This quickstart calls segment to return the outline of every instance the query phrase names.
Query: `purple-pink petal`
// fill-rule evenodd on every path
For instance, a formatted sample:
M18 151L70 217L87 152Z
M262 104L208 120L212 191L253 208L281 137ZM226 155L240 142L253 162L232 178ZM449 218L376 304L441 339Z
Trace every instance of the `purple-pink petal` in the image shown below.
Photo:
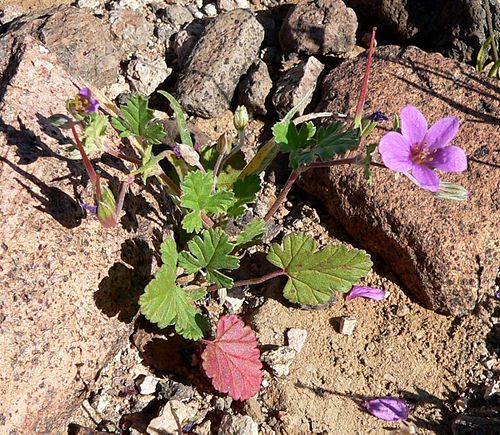
M89 88L88 87L84 87L80 89L79 94L82 97L90 100L92 94Z
M353 286L349 293L348 293L345 300L350 300L354 299L358 297L362 297L371 299L376 300L383 300L385 297L385 291L381 289L364 286Z
M424 189L428 190L432 192L437 192L439 185L439 176L431 169L425 166L421 165L414 165L412 169L412 175L415 179L420 187Z
M437 149L433 155L433 160L428 164L431 166L438 169L449 172L461 172L467 170L467 158L465 153L460 147L456 146L450 146L438 149Z
M365 406L368 412L374 416L385 421L401 421L406 420L409 416L409 407L404 400L396 397L383 397L366 401L365 402Z
M379 145L379 149L384 165L393 170L399 172L406 172L411 169L413 165L410 157L411 149L410 144L400 133L394 132L389 132L381 138Z
M453 140L457 133L459 128L459 122L458 118L454 117L446 117L439 120L433 125L431 127L427 133L425 140L429 149L433 150L444 147Z
M412 145L417 144L422 142L427 132L428 125L426 120L422 113L416 108L412 106L407 106L402 109L400 113L401 133L409 142Z

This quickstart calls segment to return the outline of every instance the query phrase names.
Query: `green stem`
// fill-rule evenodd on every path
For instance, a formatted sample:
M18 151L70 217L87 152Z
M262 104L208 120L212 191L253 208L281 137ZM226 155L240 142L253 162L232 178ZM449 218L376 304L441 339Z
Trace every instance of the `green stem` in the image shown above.
M240 150L241 150L244 145L245 141L245 129L241 129L243 130L238 130L238 145L232 149L222 161L222 165L224 164L233 156Z
M222 152L218 155L214 168L213 173L213 180L212 193L215 192L217 184L217 180L218 176L224 157L225 154Z
M496 62L500 59L499 58L497 47L496 45L495 34L492 23L492 18L489 0L484 0L485 9L488 29L490 37L491 37L491 43L494 61Z

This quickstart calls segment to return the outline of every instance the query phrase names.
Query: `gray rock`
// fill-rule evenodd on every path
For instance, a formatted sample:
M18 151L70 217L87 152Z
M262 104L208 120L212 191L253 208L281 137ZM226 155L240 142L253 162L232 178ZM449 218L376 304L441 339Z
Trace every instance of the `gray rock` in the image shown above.
M308 92L312 91L308 100L304 101L299 111L300 115L311 101L313 93L317 85L318 79L324 68L324 65L314 57L310 57L305 61L303 61L286 72L284 76L278 81L276 90L272 98L272 101L279 115L283 116L299 102Z
M259 115L267 115L273 83L267 66L265 62L258 60L250 69L246 78L240 83L239 104L246 106L249 111Z
M167 4L161 14L162 21L170 23L175 28L179 29L187 23L189 23L193 20L193 16L191 12L184 6L179 4Z
M219 435L258 435L258 426L256 422L249 416L236 415L232 415L226 414L223 418L220 425L218 432Z
M306 0L293 7L286 17L280 32L280 40L283 50L288 53L295 52L311 55L320 54L325 55L347 53L354 47L356 39L357 19L354 10L346 7L342 0Z
M137 56L131 60L127 68L126 77L133 91L138 92L144 95L151 95L164 80L169 76L172 71L167 65L163 58L152 59L142 56Z
M142 51L146 49L148 42L153 36L154 25L145 18L144 14L138 11L134 11L129 9L118 9L110 12L109 17L110 28L112 34L116 39L116 44L122 48L126 56L130 56L136 51Z
M113 44L109 30L102 21L87 11L71 7L59 11L48 18L38 31L39 38L57 57L75 77L80 77L98 87L114 83L118 78L121 55L121 51Z
M91 10L94 14L98 15L102 15L104 12L104 0L78 0L76 4L81 9L82 9L86 8Z
M267 364L271 370L274 375L278 377L284 377L289 375L290 371L290 367L293 361L297 354L297 351L288 346L281 346L279 348L262 352L261 356L261 360Z
M202 24L197 22L193 22L182 30L177 33L174 40L173 47L174 51L177 56L179 65L183 66L187 61L189 57L192 52L194 47L200 38L206 27Z
M346 0L346 4L355 10L363 27L369 30L374 24L379 28L379 34L391 39L391 43L396 43L400 45L415 45L429 52L437 51L461 61L469 62L474 61L481 44L485 41L487 34L486 14L481 0L441 0L438 9L434 2L415 2L404 0ZM493 17L493 24L496 29L500 28L500 1L490 0L490 6Z
M183 73L177 83L175 92L182 106L189 112L204 117L215 117L228 108L240 78L257 59L260 47L264 37L264 30L250 11L239 9L219 14L207 28L205 33L198 42L192 53Z
M376 48L369 83L369 103L365 105L367 114L380 110L393 117L406 105L417 105L431 125L445 116L456 116L460 121L460 129L452 144L462 147L469 158L468 170L462 173L440 173L440 179L462 185L472 194L468 200L461 202L441 200L414 185L405 176L396 181L392 171L376 168L372 170L374 183L371 187L365 182L362 168L340 167L305 172L298 182L303 188L323 201L326 207L362 247L380 255L402 281L403 287L415 300L426 307L445 314L463 315L473 310L477 303L494 288L499 258L498 224L500 211L498 165L498 156L494 151L498 146L498 121L500 114L500 100L491 91L497 82L475 72L473 68L438 54L428 54L415 47L402 48L394 46ZM353 117L358 96L357 90L353 91L353 82L361 83L366 64L366 56L345 62L325 77L322 87L323 99L314 111L327 111L345 113ZM390 123L386 123L383 128L376 129L370 137L370 142L377 143L390 127Z
M247 0L217 0L217 6L220 12L221 11L228 11L236 9L250 9L250 2Z

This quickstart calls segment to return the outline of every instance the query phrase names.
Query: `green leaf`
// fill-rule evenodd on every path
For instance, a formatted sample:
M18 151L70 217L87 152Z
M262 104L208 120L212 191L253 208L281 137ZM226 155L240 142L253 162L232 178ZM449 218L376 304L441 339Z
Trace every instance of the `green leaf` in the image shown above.
M268 261L285 271L289 279L284 289L284 296L292 302L309 305L317 305L327 302L330 298L333 291L347 292L358 280L370 271L372 264L369 256L363 251L355 249L349 249L343 246L329 246L316 251L316 244L313 238L304 234L291 234L284 237L281 245L273 244L267 256Z
M189 232L199 232L203 226L200 214L204 213L208 215L223 212L233 205L235 200L233 192L221 191L212 193L213 178L212 173L203 174L201 171L195 171L187 175L181 183L182 196L181 197L181 206L191 210L193 210L184 217L182 224L183 228Z
M364 176L368 183L368 184L372 184L373 180L372 179L371 170L372 155L376 148L377 148L377 144L376 143L372 143L367 145L365 154L363 160Z
M177 101L170 93L163 91L157 91L162 95L167 98L175 114L177 124L179 131L179 133L182 143L188 145L193 146L192 139L189 130L187 126L185 114L180 105Z
M131 172L131 175L135 176L136 175L142 174L143 178L143 182L146 183L148 177L155 175L158 171L158 164L161 160L165 158L170 151L164 151L159 154L155 156L148 158L150 159L146 162L142 164L144 165Z
M273 128L273 132L275 140L279 145L282 152L292 152L307 147L311 138L313 137L316 131L316 128L312 122L303 123L299 131L293 122L290 122L286 124L278 123Z
M263 146L259 149L255 155L251 160L245 167L238 177L239 179L243 179L249 176L254 174L258 175L264 171L279 153L279 147L275 141L276 140L270 140Z
M162 139L165 135L162 124L153 121L154 119L153 111L148 106L148 100L140 95L133 95L128 100L126 104L121 106L122 118L112 118L112 124L115 129L122 132L119 136L124 137L134 136L142 138L151 144L160 144Z
M260 179L258 175L254 174L242 180L236 180L233 185L233 191L235 198L235 202L233 206L227 210L228 215L232 217L236 217L244 214L245 210L244 205L254 202L257 194L260 190L261 186L260 183Z
M230 243L227 235L220 229L210 229L202 233L203 238L199 236L195 236L188 244L189 252L181 252L179 260L179 265L184 268L186 273L195 273L205 268L207 274L207 282L216 284L220 287L225 288L231 288L233 284L233 279L223 274L220 270L231 270L239 268L239 261L237 257L229 255L234 249L234 245Z
M260 218L254 220L247 224L239 234L237 238L236 245L237 247L246 246L255 242L260 238L259 236L263 235L267 231L267 227L265 221Z
M318 130L316 138L316 145L314 148L314 153L318 155L321 160L330 160L335 155L340 155L357 147L359 142L359 130L352 130L342 131L342 125L340 122L336 122L325 128L322 127Z
M154 279L146 286L145 293L140 297L139 302L141 308L141 312L149 320L157 324L160 328L164 328L170 325L174 325L177 332L187 339L198 340L203 337L203 318L193 305L193 299L181 288L176 285L176 272L178 255L176 248L175 241L171 239L167 239L162 243L161 250L161 255L164 262L156 274Z

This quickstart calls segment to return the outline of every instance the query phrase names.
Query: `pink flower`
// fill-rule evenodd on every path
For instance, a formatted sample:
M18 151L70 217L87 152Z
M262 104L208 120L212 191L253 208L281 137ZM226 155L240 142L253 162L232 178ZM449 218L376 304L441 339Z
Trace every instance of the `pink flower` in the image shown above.
M439 120L428 129L427 121L419 110L411 106L407 106L400 111L401 133L395 132L390 132L380 139L379 149L384 165L395 171L405 173L411 172L411 174L419 186L435 193L439 186L439 177L434 169L450 172L461 172L467 169L467 158L464 152L460 147L447 145L455 138L460 124L456 117L446 117Z
M368 412L376 417L385 421L402 421L408 419L410 410L406 402L402 399L395 397L382 397L365 401L365 406Z
M100 105L98 101L92 97L92 94L90 89L84 86L75 97L69 100L68 107L71 112L76 113L82 116L87 114L92 113L97 111Z
M385 291L381 289L364 286L353 286L352 288L346 297L347 301L354 299L358 297L362 297L371 299L376 300L383 300L385 297Z

